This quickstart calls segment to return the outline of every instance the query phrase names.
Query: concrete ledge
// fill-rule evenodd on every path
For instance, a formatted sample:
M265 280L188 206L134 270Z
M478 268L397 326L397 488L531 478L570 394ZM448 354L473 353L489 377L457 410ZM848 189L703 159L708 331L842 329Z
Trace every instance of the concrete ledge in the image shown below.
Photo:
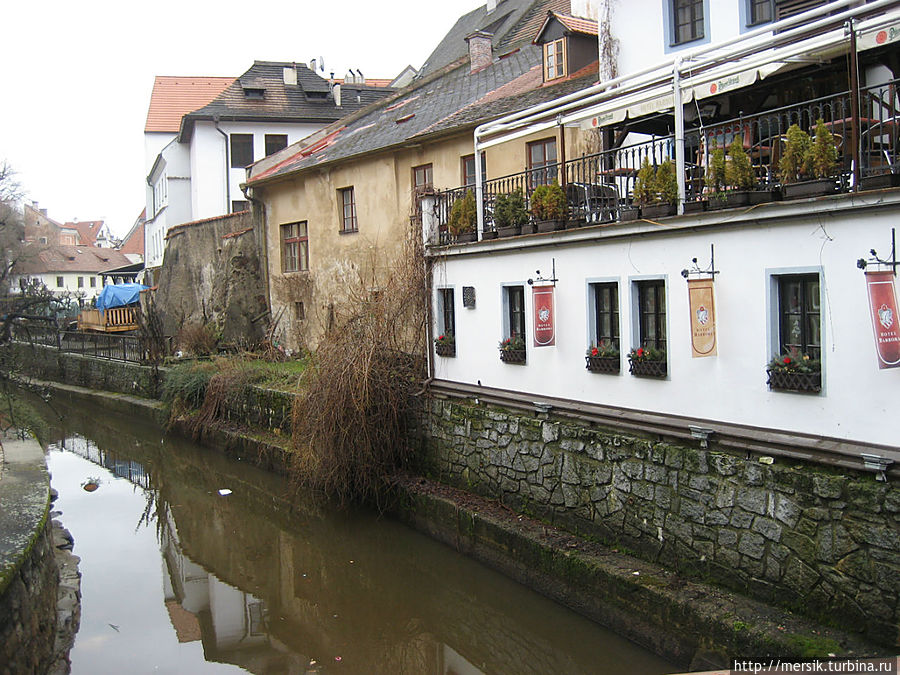
M43 451L39 442L30 440L4 440L3 445L5 468L0 486L0 595L4 594L16 572L27 558L35 542L44 529L48 513L50 492L50 482Z
M447 486L406 475L397 479L397 505L392 513L402 521L588 617L681 666L693 668L725 667L733 656L826 656L830 653L856 657L884 655L887 651L852 635L818 625L784 610L759 603L722 589L686 580L660 567L517 514L502 505Z

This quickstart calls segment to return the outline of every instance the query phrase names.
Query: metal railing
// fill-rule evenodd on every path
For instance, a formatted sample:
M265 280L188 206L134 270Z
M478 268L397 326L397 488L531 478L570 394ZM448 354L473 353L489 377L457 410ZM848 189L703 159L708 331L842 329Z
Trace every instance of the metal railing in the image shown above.
M771 190L782 186L779 165L783 153L788 129L794 123L812 136L819 118L833 135L838 153L838 173L834 182L843 190L859 189L855 179L887 174L900 174L900 79L883 84L859 89L859 113L853 115L851 92L845 91L762 112L687 130L685 134L685 202L703 201L709 195L706 178L713 146L726 150L736 136L740 139L754 170L757 190ZM484 181L484 233L496 232L493 214L496 197L521 189L528 209L535 186L558 180L566 191L570 220L598 223L620 220L622 209L633 204L638 172L645 158L654 166L667 159L675 160L674 136L666 136L568 160ZM452 204L475 186L468 186L437 192L435 203L435 215L438 221L441 245L457 241L447 230Z
M140 335L129 335L58 330L54 327L16 325L13 329L13 339L21 343L42 345L64 352L112 360L135 363L145 363L149 361L149 351Z

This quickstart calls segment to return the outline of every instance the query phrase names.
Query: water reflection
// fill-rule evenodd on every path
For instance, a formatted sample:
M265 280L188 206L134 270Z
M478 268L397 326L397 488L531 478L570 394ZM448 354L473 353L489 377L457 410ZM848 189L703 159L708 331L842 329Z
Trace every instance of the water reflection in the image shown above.
M511 581L398 524L363 511L334 511L302 497L288 500L282 479L126 419L100 419L73 405L55 434L57 452L51 453L51 468L64 524L73 532L84 575L82 628L72 653L73 672L109 672L113 651L130 653L130 672L192 672L234 666L252 673L412 673L429 675L491 673L662 673L676 670L667 663ZM97 492L86 494L76 486L100 466L110 472ZM141 635L125 620L105 618L141 614ZM156 572L148 572L147 565L158 554ZM93 593L92 578L105 587ZM153 617L153 629L143 625Z

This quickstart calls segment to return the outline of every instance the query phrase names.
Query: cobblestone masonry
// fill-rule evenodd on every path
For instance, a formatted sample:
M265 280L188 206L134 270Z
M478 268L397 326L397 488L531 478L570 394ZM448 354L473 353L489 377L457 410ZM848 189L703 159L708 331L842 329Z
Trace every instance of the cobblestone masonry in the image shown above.
M432 399L422 425L427 454L426 469L442 480L490 497L578 533L595 537L688 574L734 588L761 600L787 605L811 617L864 633L870 638L888 646L898 644L898 597L900 593L900 492L895 485L875 481L873 474L837 473L821 467L778 460L771 466L725 453L636 438L577 425L457 401Z

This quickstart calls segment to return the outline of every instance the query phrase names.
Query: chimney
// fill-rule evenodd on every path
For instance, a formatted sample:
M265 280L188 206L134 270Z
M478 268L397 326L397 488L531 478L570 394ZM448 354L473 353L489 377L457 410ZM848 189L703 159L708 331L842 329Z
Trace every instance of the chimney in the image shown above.
M357 72L357 78L356 82L359 84L365 84L365 78L361 70L357 68L356 74Z
M291 66L287 66L283 68L283 81L285 85L297 85L297 77L296 64Z
M496 9L497 4L497 0L487 0L486 7L486 13L490 14L492 12Z
M316 59L314 58L312 59L311 59L309 63L309 67L311 71L316 72L317 64Z
M335 84L332 89L335 106L340 107L341 105L341 84Z
M344 78L344 84L351 84L355 83L355 75L351 67L347 72Z
M470 61L470 72L474 73L488 67L492 62L492 34L482 31L476 31L465 38L468 44Z

